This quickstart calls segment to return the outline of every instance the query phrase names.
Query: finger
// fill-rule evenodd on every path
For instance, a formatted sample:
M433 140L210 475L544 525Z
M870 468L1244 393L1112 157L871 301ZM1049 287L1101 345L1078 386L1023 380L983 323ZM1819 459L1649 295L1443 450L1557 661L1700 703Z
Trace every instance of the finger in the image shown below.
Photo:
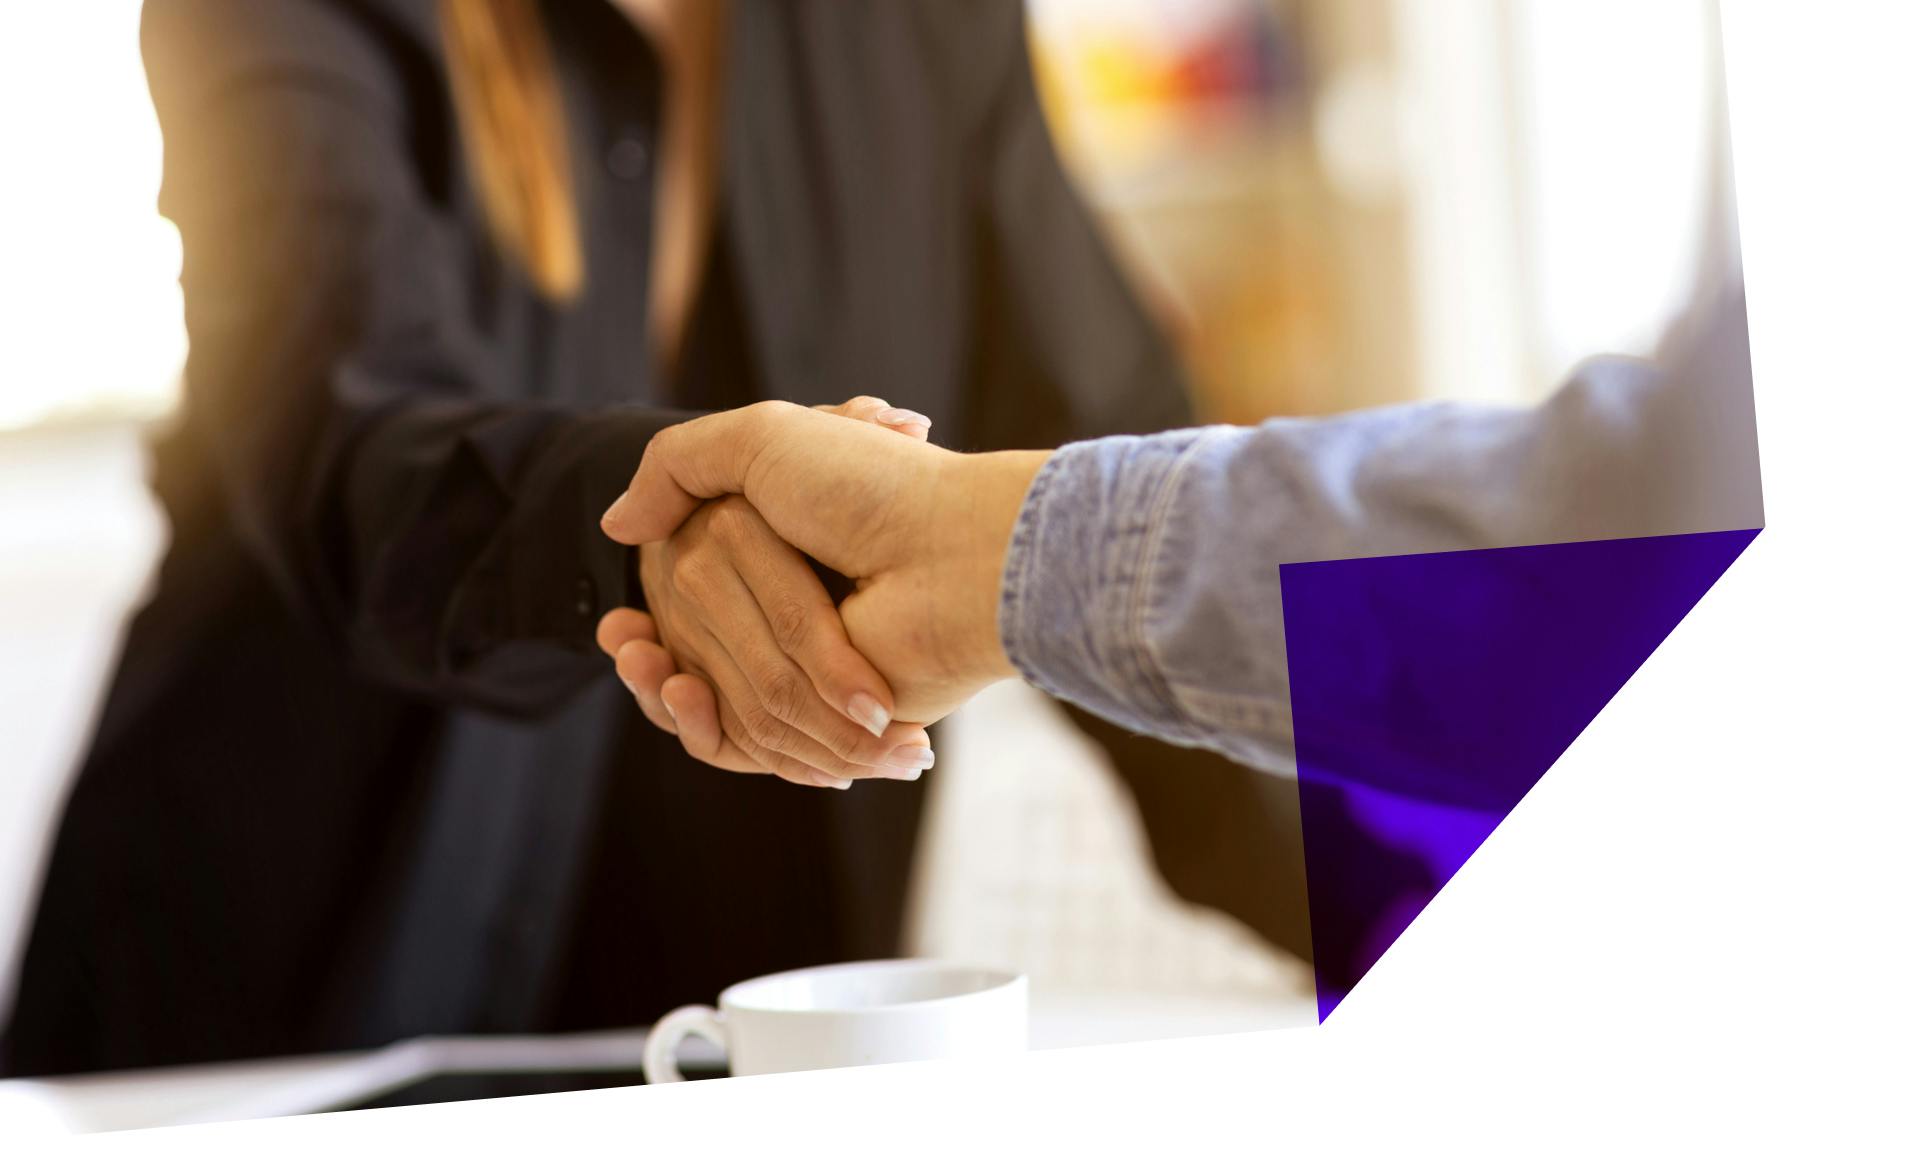
M804 787L845 789L846 783L794 762L750 755L724 733L721 715L725 706L717 701L711 686L698 676L682 674L671 678L663 690L664 696L672 699L672 711L678 717L683 748L696 760L727 771L751 775L775 775ZM770 760L776 765L770 768L764 760Z
M877 775L913 780L933 763L931 751L903 746L922 727L892 723L893 695L885 680L851 644L836 607L803 555L776 537L747 505L728 502L714 506L710 527L729 548L737 575L759 611L737 613L738 630L727 645L736 664L751 671L764 707L826 747L842 761L882 769ZM812 694L794 691L796 671L812 687ZM816 764L832 772L834 765Z
M662 429L650 439L630 485L602 517L602 529L616 541L634 546L665 539L708 498L743 491L749 470L783 425L791 423L786 411L806 411L777 400L711 415Z
M839 405L818 405L815 410L881 426L923 442L929 438L932 423L931 419L918 412L893 406L883 399L862 395Z
M663 647L648 640L636 639L621 646L615 657L616 673L634 697L649 721L662 730L671 734L677 733L677 726L661 695L663 685L679 671L670 653Z
M734 661L731 653L722 646L703 658L705 674L715 690L721 729L729 740L765 768L793 782L835 787L847 780L872 775L873 771L842 761L823 746L766 710L757 697L753 684ZM707 635L698 640L702 647L712 646L713 639Z
M714 507L709 526L727 546L736 566L718 574L706 592L708 618L729 620L726 636L720 639L728 660L707 665L717 676L745 683L744 691L727 682L719 685L759 743L838 777L915 780L932 762L930 749L899 746L912 728L889 734L890 715L875 694L887 691L884 681L848 643L843 632L817 641L821 662L842 702L832 706L803 667L790 658L747 580L750 569L791 619L780 626L795 637L838 629L838 616L820 583L801 557L769 534L750 509L726 503ZM863 724L848 718L858 712Z
M744 717L733 706L723 694L717 700L720 726L731 744L760 765L763 773L771 773L786 781L808 787L848 790L853 782L821 771L781 751L766 746Z
M719 707L711 685L697 675L681 674L671 677L662 687L661 698L677 721L683 746L694 759L722 769L747 774L775 774L804 786L846 790L850 783L810 769L803 772L774 772L749 755L724 734L719 717ZM908 739L928 747L930 740L923 730Z
M862 772L854 766L839 761L809 738L768 714L759 704L743 674L726 657L716 661L709 672L716 691L721 729L730 741L766 769L792 782L837 788ZM825 765L835 765L839 770L830 770Z
M772 772L728 739L721 727L718 703L711 685L699 675L679 674L669 678L661 687L662 704L674 719L683 748L695 760L723 770L742 774L767 775Z
M661 687L661 699L686 750L697 759L718 767L726 766L715 762L723 755L728 742L720 726L717 701L711 685L701 676L683 673L668 678ZM741 759L753 763L755 772L765 771L738 749L734 749Z
M907 410L894 410L895 413L904 413L918 419L913 423L896 423L885 419L877 421L882 426L922 443L929 441L931 430L931 422L925 417Z
M717 701L712 686L699 675L679 674L667 678L660 691L662 703L675 722L684 748L696 760L725 770L754 774L777 774L741 749L722 729ZM922 726L895 725L907 748L930 749L930 738ZM843 780L810 768L804 780L792 781L812 786L839 787Z
M703 578L684 589L689 602L698 611L676 615L672 628L662 627L669 651L681 665L680 670L704 677L716 699L720 733L764 771L773 771L796 782L830 786L840 778L871 774L844 763L814 741L773 717L759 702L752 682L739 668L727 646L707 621L744 622L765 629L756 604L729 564L703 569ZM744 771L739 758L728 759L707 732L687 733L683 745L702 762ZM636 697L645 701L649 684L637 682ZM669 711L677 728L687 721ZM666 696L661 695L661 710L668 711ZM660 679L662 692L671 673Z
M914 486L916 500L937 480L936 450L879 427L780 402L766 402L670 427L653 436L627 491L603 517L602 528L611 539L631 545L663 540L704 501L729 494L746 495L778 533L804 552L849 575L861 575L861 566L883 564L883 558L863 551L860 542L870 540L876 520L897 503L903 486Z
M659 632L651 615L635 609L622 607L614 609L601 618L596 631L596 641L601 650L610 657L614 657L625 644L638 640L658 643Z

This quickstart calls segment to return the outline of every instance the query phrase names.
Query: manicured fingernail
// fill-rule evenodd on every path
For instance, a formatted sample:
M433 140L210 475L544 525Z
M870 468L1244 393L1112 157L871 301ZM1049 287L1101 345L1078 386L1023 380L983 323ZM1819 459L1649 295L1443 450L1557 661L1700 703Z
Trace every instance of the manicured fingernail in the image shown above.
M883 763L885 767L902 771L920 772L932 767L936 756L930 748L917 746L908 746L893 750L886 757Z
M841 780L832 785L835 790L846 791L851 789L852 785L852 781L848 780Z
M931 428L932 422L930 418L918 412L901 408L888 408L877 414L875 418L876 422L890 426L914 425Z
M854 721L876 737L883 737L891 721L890 715L877 699L864 692L857 692L851 699L848 706L848 714Z
M671 704L666 702L662 697L661 705L677 728L677 714Z
M921 767L902 767L894 765L869 767L868 771L874 779L911 783L919 780L926 770Z
M609 507L602 517L602 523L604 524L615 519L622 508L627 499L627 493L623 492Z

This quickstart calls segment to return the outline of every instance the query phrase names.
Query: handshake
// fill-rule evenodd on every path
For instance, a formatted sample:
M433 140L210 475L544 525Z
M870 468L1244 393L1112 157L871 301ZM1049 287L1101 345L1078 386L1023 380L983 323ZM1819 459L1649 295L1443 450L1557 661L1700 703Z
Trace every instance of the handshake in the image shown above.
M691 421L653 437L628 490L608 509L601 526L613 540L638 547L647 611L615 609L599 625L598 640L650 722L677 736L695 759L728 771L775 775L799 785L845 789L858 779L916 780L935 760L925 729L993 681L1014 676L998 632L999 583L1007 547L1028 489L1047 452L960 455L928 444L929 420L865 396L826 410L772 401ZM852 580L855 590L836 606L808 557Z

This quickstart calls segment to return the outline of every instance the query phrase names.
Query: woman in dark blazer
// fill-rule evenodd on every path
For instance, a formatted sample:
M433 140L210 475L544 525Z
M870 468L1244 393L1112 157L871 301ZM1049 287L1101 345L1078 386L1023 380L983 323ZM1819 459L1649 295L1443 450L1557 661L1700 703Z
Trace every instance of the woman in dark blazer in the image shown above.
M677 257L696 273L662 289L658 224L672 87L651 39L609 0L550 0L501 8L539 22L565 127L562 175L581 263L532 259L501 240L498 172L477 171L472 128L446 48L460 15L426 0L148 0L142 42L166 145L161 210L180 227L190 353L183 413L155 446L152 481L173 529L154 595L136 619L49 864L4 1053L7 1074L45 1074L359 1047L417 1034L634 1025L749 974L896 950L922 793L910 785L821 792L709 771L639 719L592 643L602 613L640 598L635 559L596 528L655 431L691 412L771 398L823 404L870 392L927 415L948 444L988 450L1167 428L1189 418L1175 359L1127 289L1057 163L1037 104L1017 0L733 0L721 32L708 239ZM1300 944L1289 792L1248 804L1242 773L1186 757L1186 787L1148 827L1174 883ZM1222 896L1208 888L1240 843L1275 881ZM1158 772L1139 742L1110 736L1130 780ZM493 46L509 69L541 64L512 43ZM677 321L659 328L661 291L683 301Z

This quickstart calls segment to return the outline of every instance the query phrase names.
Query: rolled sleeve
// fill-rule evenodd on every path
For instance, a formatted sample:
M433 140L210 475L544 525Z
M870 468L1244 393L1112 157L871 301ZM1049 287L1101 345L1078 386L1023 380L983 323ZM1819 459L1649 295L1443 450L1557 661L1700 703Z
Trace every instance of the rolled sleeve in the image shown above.
M1197 526L1175 515L1180 476L1200 449L1230 429L1193 429L1151 437L1120 437L1074 445L1057 452L1036 476L1015 526L1003 575L999 626L1004 647L1022 676L1045 691L1128 726L1182 742L1197 740L1155 655L1150 631L1157 604L1153 585L1161 558L1191 551Z
M1295 563L1719 531L1762 523L1742 299L1730 295L1694 334L1662 355L1667 365L1608 357L1587 362L1545 405L1525 410L1436 403L1381 409L1321 420L1275 419L1253 428L1225 427L1085 443L1062 450L1040 471L1018 518L1002 579L1001 640L1014 665L1031 683L1116 723L1169 742L1205 746L1257 767L1286 771L1292 766L1292 721L1279 566Z

